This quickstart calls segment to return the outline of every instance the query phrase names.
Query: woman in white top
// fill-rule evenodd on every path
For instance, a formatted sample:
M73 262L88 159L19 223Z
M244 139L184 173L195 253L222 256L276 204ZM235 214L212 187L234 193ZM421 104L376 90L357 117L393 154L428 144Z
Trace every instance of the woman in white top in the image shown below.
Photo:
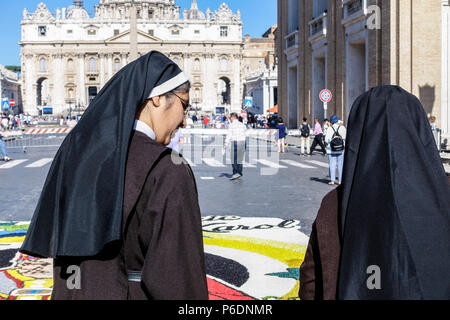
M346 129L343 125L343 122L334 114L330 119L331 125L326 132L325 141L327 144L327 152L329 157L330 179L329 185L335 185L336 177L336 166L338 170L338 184L340 185L342 182L342 178L344 159L344 145L346 137ZM336 147L333 147L331 142L335 139L340 137L342 138L342 150L340 150L338 140L333 143Z

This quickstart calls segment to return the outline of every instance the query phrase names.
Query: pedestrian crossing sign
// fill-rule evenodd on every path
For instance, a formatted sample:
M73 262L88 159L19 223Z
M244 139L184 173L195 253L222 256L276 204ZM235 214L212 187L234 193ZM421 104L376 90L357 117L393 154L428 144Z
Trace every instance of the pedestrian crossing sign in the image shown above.
M253 97L247 97L245 98L245 102L244 104L245 108L252 108L253 106Z
M8 99L4 99L3 101L2 99L2 111L6 111L10 109L10 104Z

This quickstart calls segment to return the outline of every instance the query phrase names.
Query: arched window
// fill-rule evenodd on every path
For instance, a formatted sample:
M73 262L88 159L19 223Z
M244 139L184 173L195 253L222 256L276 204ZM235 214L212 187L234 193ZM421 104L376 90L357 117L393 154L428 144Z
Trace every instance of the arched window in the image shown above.
M94 58L90 58L89 61L89 71L91 72L95 72L97 70L96 65L96 59Z
M74 97L74 91L71 87L68 91L69 99L73 99Z
M227 60L226 58L222 58L221 61L221 71L227 71Z
M72 72L73 70L74 72L74 63L72 59L69 59L67 62L67 67L68 71Z
M118 72L119 71L121 66L120 65L120 59L116 58L114 61L114 66L115 72Z
M45 58L41 58L40 61L40 65L39 69L42 73L43 72L47 71L46 64L46 60Z
M200 71L200 61L197 57L194 61L194 70L196 71Z

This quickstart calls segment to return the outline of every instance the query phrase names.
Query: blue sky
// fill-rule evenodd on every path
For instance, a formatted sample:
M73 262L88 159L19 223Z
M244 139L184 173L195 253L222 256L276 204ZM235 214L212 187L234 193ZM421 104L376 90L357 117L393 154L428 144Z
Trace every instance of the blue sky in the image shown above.
M20 47L18 43L21 37L20 30L20 22L22 18L22 12L25 7L30 13L35 11L39 2L44 2L53 14L57 8L67 7L73 4L73 0L2 0L0 5L1 31L1 37L0 64L5 65L20 65ZM199 8L205 12L208 7L212 11L217 11L221 3L225 1L234 13L239 9L241 12L241 17L243 21L243 35L248 34L253 37L259 37L272 25L277 24L277 0L197 0ZM84 6L92 17L94 10L94 5L99 3L99 0L84 0ZM183 8L190 8L192 0L175 0L175 3Z

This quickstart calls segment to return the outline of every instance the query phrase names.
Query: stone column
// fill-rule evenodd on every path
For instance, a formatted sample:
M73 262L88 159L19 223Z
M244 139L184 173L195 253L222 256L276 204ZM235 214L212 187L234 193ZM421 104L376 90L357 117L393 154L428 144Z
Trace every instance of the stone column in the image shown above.
M37 104L36 97L36 93L34 89L34 83L37 81L35 73L35 60L33 54L26 54L25 57L25 86L26 91L24 107L24 114L29 113L33 115L37 115L36 102Z
M204 63L202 67L202 71L203 75L202 74L203 86L203 101L202 105L206 111L211 109L215 106L218 106L219 104L217 100L217 83L219 79L217 72L217 68L218 64L215 61L215 56L212 52L204 55Z
M107 56L107 66L108 74L107 81L108 81L112 78L113 74L113 60L112 62L113 55L110 53L108 53Z
M450 7L447 1L442 1L442 76L441 119L441 129L443 130L443 134L450 134L450 112L449 108L450 102L450 62L449 58L450 54L450 48L449 44L450 36Z
M126 66L127 64L127 53L122 53L121 56L121 66L122 68Z
M100 86L102 89L106 82L105 81L105 69L104 64L105 60L105 56L104 54L100 54L100 71L99 78L100 82Z
M79 103L83 106L87 106L86 98L85 77L85 61L84 54L78 54L77 56L79 61L78 80L77 97L78 103Z
M63 111L65 104L64 97L65 99L64 84L64 75L65 73L63 61L63 54L53 54L52 56L53 62L52 60L53 70L53 93L52 97L53 97L52 105L54 109L54 114L59 114Z
M185 54L183 55L183 59L184 65L183 70L186 74L190 74L189 66L189 62L191 55L189 54Z
M240 54L234 54L232 63L234 79L230 79L234 84L234 88L231 93L231 109L235 112L240 112L242 108L242 104L241 83L241 71L240 73L241 67L241 58Z
M274 107L275 103L274 85L272 78L272 74L270 73L269 72L270 77L268 81L269 83L269 93L270 97L269 104L269 108L270 108ZM262 111L265 113L265 110Z

